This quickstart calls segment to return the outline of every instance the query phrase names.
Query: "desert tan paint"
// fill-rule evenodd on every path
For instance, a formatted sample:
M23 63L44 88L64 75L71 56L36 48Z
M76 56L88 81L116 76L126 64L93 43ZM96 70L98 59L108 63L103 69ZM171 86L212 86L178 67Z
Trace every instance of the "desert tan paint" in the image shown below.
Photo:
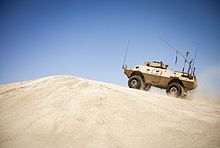
M131 68L125 67L124 72L127 77L130 78L131 76L136 74L140 76L141 75L143 79L144 83L148 83L156 87L165 89L172 80L177 79L175 80L180 80L183 84L184 90L187 91L195 89L197 86L197 82L196 77L189 74L184 73L180 72L174 72L167 69L168 65L162 63L161 66L162 67L155 65L158 63L152 63L152 65L151 66L147 66L151 62L145 62L145 65L138 65L133 68ZM152 67L153 66L155 67Z

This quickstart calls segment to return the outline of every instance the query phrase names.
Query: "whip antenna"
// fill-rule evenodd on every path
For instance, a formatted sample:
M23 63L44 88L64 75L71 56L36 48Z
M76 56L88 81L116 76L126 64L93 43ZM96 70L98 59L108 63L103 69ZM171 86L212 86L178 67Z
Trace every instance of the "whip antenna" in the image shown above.
M160 37L158 37L159 39L160 40L170 47L174 50L175 50L177 54L181 55L184 59L185 60L187 60L187 58L176 48L166 41ZM189 65L188 61L187 62ZM177 63L176 61L175 63ZM176 59L177 59L177 58L176 57Z
M184 65L182 71L183 73L185 70L185 63L186 65L188 54L189 56L189 51L187 51L186 54L185 58L186 56L186 58L184 62ZM189 67L191 67L191 62L189 62Z
M178 61L178 51L176 51L176 55L175 64L176 65Z
M197 54L199 47L199 43L197 43L197 46L194 58L191 71L191 75L193 72L194 74L195 68L194 66L197 55Z
M127 57L128 49L130 41L131 40L128 40L127 47L126 46L125 56L123 62L122 69L126 68L125 67L125 62Z

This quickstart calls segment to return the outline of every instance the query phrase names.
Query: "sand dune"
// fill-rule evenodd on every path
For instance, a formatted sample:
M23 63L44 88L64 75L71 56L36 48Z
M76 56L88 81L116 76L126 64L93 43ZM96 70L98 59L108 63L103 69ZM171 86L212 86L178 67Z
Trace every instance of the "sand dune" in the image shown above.
M178 99L159 94L131 89L125 87L67 76L53 76L30 81L4 85L0 85L0 147L3 148L162 148L184 148L188 147L209 148L220 148L220 104L206 101L198 101Z

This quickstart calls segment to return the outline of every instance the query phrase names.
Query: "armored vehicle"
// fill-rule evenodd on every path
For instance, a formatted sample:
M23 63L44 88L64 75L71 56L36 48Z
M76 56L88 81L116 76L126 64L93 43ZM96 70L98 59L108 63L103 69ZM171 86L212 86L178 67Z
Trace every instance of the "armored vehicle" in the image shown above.
M147 91L153 86L163 89L166 89L166 93L170 96L176 97L187 96L187 92L196 88L197 87L197 83L196 76L193 74L183 72L173 71L168 70L168 65L163 63L162 61L160 62L152 61L154 62L146 62L142 65L138 65L133 68L128 68L127 66L123 67L125 75L129 78L128 82L128 86L131 88L146 90Z

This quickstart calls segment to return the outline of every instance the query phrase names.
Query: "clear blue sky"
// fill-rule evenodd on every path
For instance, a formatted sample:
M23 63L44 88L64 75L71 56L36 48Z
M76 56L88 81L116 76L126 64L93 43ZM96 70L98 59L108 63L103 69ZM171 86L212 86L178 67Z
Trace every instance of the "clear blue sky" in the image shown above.
M77 76L95 80L113 83L126 86L128 79L124 76L121 68L127 41L130 40L129 50L127 60L127 65L132 66L142 63L147 60L161 60L170 65L171 69L182 69L182 61L178 61L180 66L174 66L175 54L174 50L159 40L158 37L163 38L182 52L189 50L193 56L197 43L200 43L198 55L196 62L198 78L202 80L207 76L206 71L211 64L213 70L220 68L220 2L212 0L153 0L155 1L128 0L124 1L120 0L90 0L86 1L82 0L74 0L70 1L60 0L2 0L0 3L0 83L6 83L38 78L44 76L59 74L65 74ZM213 74L219 81L218 74L220 74L219 69L217 75ZM215 78L213 82L219 88Z

